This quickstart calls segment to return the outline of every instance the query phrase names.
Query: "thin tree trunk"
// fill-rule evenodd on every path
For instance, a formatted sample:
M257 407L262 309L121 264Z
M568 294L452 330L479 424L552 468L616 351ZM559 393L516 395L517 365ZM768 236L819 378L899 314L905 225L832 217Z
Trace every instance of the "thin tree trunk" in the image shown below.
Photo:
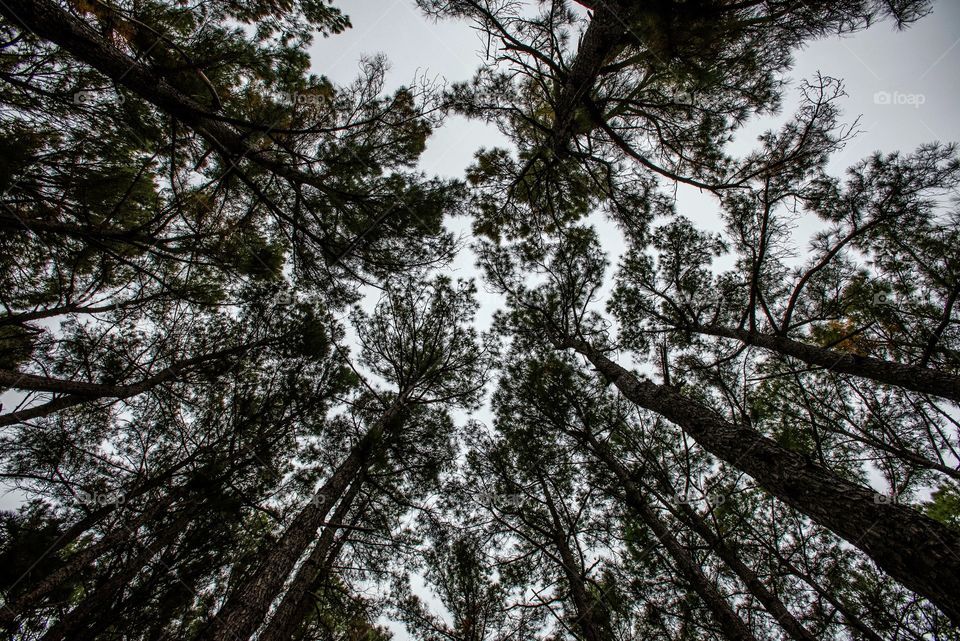
M132 58L101 36L85 22L74 17L50 0L20 0L15 3L0 3L0 14L10 21L61 47L79 60L96 69L117 83L126 87L144 99L193 128L220 153L229 158L237 157L248 159L274 174L297 184L308 184L325 193L331 193L331 187L322 177L303 172L293 164L257 148L246 141L244 136L210 112L201 104L171 84L147 65Z
M122 540L130 533L134 532L163 510L169 507L182 493L175 492L144 508L142 514L129 524L120 524L110 533L70 557L65 565L38 581L24 594L0 610L0 626L7 625L27 610L37 607L42 599ZM122 501L112 502L98 508L70 527L60 536L54 546L45 552L46 556L56 554L123 505L127 505L135 499L162 485L195 459L202 450L197 450L159 475L142 483L124 496ZM246 459L240 459L238 455L232 462L230 470L239 467ZM246 444L238 454L245 454L253 448ZM222 479L230 475L228 470L222 474Z
M70 557L65 564L34 584L29 591L7 604L0 612L0 625L7 626L28 611L38 606L42 600L61 586L68 580L87 567L102 555L134 536L139 528L152 519L171 503L169 499L157 503L145 510L130 524L119 523L114 529L97 541L85 547Z
M671 388L637 377L582 341L569 341L561 347L572 347L587 358L605 378L615 384L624 396L639 406L657 413L679 426L709 452L753 477L762 488L862 550L896 580L934 603L956 623L960 623L960 535L946 526L907 507L901 506L872 490L842 478L748 427L727 421L708 407L686 397Z
M698 513L688 505L681 503L679 510L683 519L716 553L721 560L727 565L791 638L797 641L817 641L817 637L803 626L789 610L780 598L768 589L755 572L741 560L734 549L702 519Z
M684 521L708 544L743 583L754 596L795 641L817 641L816 637L804 627L792 614L783 602L765 586L756 573L741 560L733 548L729 545L688 505L680 504L679 511ZM590 434L576 433L580 441L596 454L619 478L620 474L614 466L619 467L621 472L629 475L631 479L647 491L646 484L628 471L625 465L612 453L607 445L600 442ZM659 468L653 472L666 490L671 491L665 474Z
M831 591L823 587L814 578L803 572L792 563L781 556L778 551L773 551L776 557L786 570L806 583L819 595L832 605L843 618L849 628L858 632L869 641L885 641L882 637L870 627Z
M280 592L296 564L310 544L332 507L332 499L344 496L350 483L363 468L368 457L389 430L393 430L401 419L405 397L401 395L351 450L348 456L285 530L279 541L269 551L255 573L235 590L222 607L209 627L199 638L205 641L247 641L261 625L272 603Z
M191 516L191 512L185 511L175 522L163 529L152 542L147 545L131 560L123 564L122 568L87 596L74 608L47 631L40 641L87 640L94 636L84 631L99 614L108 611L119 593L136 577L157 553L175 540L181 533L184 526Z
M783 336L752 332L748 330L723 327L715 325L697 325L690 329L701 334L734 339L794 358L811 365L819 366L831 371L865 378L917 392L936 396L960 402L960 376L917 365L910 365L872 357L842 352L809 344Z
M553 525L551 529L553 537L552 543L556 548L560 556L564 574L570 587L570 593L577 615L576 624L582 633L585 641L604 641L610 637L604 634L596 621L594 605L586 590L582 568L582 564L577 561L567 541L567 533L560 518L551 495L542 476L538 475L545 502L548 508Z
M706 576L701 568L673 534L669 525L660 518L634 482L631 474L615 456L593 439L595 453L614 474L622 487L625 502L651 530L676 564L681 574L704 601L726 636L731 640L758 641L741 617L735 612L726 599Z
M29 419L42 417L69 407L100 399L111 399L120 400L138 395L175 379L191 367L235 355L263 344L266 341L257 341L253 343L216 351L177 361L139 382L121 385L110 385L41 376L10 370L0 369L0 388L48 392L66 395L35 407L0 415L0 426L12 425Z
M330 556L338 532L365 480L365 475L361 472L359 476L353 480L347 492L339 502L333 516L324 527L323 533L306 560L299 569L265 630L258 637L258 641L289 641L312 607L310 588L314 585L328 563L332 563Z

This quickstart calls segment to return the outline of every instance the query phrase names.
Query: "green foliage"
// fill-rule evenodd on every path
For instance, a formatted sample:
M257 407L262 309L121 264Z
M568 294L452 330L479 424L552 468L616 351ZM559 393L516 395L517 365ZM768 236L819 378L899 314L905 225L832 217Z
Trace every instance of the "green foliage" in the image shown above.
M955 528L960 528L960 488L955 484L945 483L932 493L931 500L923 505L923 509L930 517Z
M960 375L957 148L934 142L909 153L874 154L833 177L827 162L851 134L840 122L841 81L823 76L801 83L798 111L739 158L729 144L751 118L780 109L794 53L815 38L858 31L885 17L903 26L926 14L925 0L599 3L530 3L419 0L429 15L466 21L486 38L488 53L472 80L444 89L422 80L390 90L384 56L363 58L357 77L345 86L311 72L310 44L315 36L340 37L352 23L330 0L137 0L25 0L0 12L0 368L12 397L0 415L0 475L31 500L0 520L4 628L15 638L234 641L223 621L245 623L235 640L270 639L271 609L302 585L292 638L384 641L392 635L379 621L388 614L421 641L721 639L717 598L759 638L785 638L784 618L768 609L771 594L817 638L956 638L954 626L936 606L880 571L858 540L820 525L837 507L828 489L804 494L806 512L698 441L704 429L728 423L754 430L824 474L865 485L879 477L900 497L932 494L909 531L960 526L955 417L948 399L876 376L876 367L908 366L921 383ZM448 113L496 126L508 144L477 150L461 181L426 176L418 165ZM450 276L465 246L445 223L467 214L482 285ZM720 229L679 213L672 185L683 182L712 200ZM684 401L662 416L631 400L652 392ZM842 373L783 344L859 363ZM481 303L496 302L491 333L480 333ZM822 223L810 239L798 235L801 215ZM603 279L615 251L620 258L611 288Z

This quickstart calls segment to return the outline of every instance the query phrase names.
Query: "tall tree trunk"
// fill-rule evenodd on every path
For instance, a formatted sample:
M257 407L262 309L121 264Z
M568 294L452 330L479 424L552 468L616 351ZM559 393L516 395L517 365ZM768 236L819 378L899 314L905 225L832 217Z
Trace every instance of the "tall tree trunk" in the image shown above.
M362 471L351 483L348 491L339 502L333 516L324 527L323 532L306 561L301 565L269 623L267 627L258 637L258 641L289 641L310 611L312 604L310 589L327 566L332 563L331 555L337 534L348 514L365 480L365 475Z
M583 341L573 340L561 346L573 348L586 357L605 378L615 384L624 396L639 406L659 414L679 426L709 452L753 477L761 487L865 552L884 570L908 588L928 598L956 623L960 624L960 535L948 527L905 506L901 506L872 490L844 479L746 426L727 421L705 405L681 395L673 389L635 376Z
M108 611L120 592L135 578L158 552L176 540L193 514L187 510L171 524L161 530L156 537L101 585L88 595L74 608L48 630L40 640L45 641L84 640L94 638L84 630L101 614Z
M112 530L97 541L85 547L71 556L65 564L31 586L29 590L11 602L8 602L0 612L0 625L7 626L28 611L39 606L44 598L56 590L68 580L86 568L97 559L110 550L115 548L123 542L135 537L138 529L162 512L173 501L171 496L147 508L129 524L120 523Z
M737 554L734 548L730 545L692 508L686 504L680 504L678 511L682 519L700 536L743 583L751 593L775 619L791 638L797 641L817 641L817 637L803 626L789 610L780 598L766 587L757 574Z
M253 575L236 589L221 608L210 626L199 637L205 641L247 641L261 625L272 604L280 592L297 562L301 558L332 508L333 500L344 496L349 485L363 468L368 458L389 431L396 429L404 411L405 395L401 394L352 449L347 457L285 530L279 541L272 547Z
M849 628L859 633L869 641L885 641L882 637L868 625L841 600L833 591L826 588L808 574L802 571L791 562L780 555L778 551L774 550L775 557L786 570L806 583L822 598L832 605L843 618Z
M576 625L582 633L585 641L605 641L610 637L602 629L596 618L594 604L586 589L582 565L577 560L567 540L567 528L565 528L543 477L538 475L545 502L551 515L553 543L559 554L563 567L562 569L570 587L570 593L577 615Z
M615 476L621 485L625 503L633 510L664 546L667 553L676 564L681 574L689 583L693 589L704 601L726 636L731 640L758 641L741 617L736 613L726 599L706 576L701 568L673 534L669 525L663 521L647 501L642 491L638 488L626 467L604 446L592 438L593 449L597 457L601 459Z
M578 118L586 100L590 98L604 64L624 47L623 36L627 30L631 12L623 9L618 5L629 4L616 0L599 3L581 39L577 54L561 84L554 105L555 119L551 139L552 152L560 154L577 130Z
M86 23L71 15L50 0L20 0L16 3L0 3L0 14L10 21L59 46L79 60L93 67L118 84L126 87L155 106L191 127L225 157L247 159L278 176L298 184L308 184L325 193L331 193L331 187L322 177L304 172L294 165L247 142L246 137L207 109L193 98L185 94L146 64L134 59L105 39Z
M960 377L926 367L905 364L872 357L842 352L809 344L783 336L760 333L714 325L698 325L691 328L695 332L707 335L735 339L749 345L753 345L798 359L808 364L822 367L827 370L859 377L921 393L928 394L960 402Z

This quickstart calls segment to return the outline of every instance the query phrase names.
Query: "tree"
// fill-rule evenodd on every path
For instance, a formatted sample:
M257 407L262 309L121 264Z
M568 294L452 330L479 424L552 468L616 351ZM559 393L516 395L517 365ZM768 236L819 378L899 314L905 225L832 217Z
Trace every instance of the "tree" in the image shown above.
M549 286L533 291L524 288L508 270L516 265L515 259L492 252L490 271L511 301L515 332L545 332L556 348L573 350L585 357L605 380L617 386L623 395L638 406L656 413L677 425L712 454L750 475L766 490L867 553L885 571L911 589L928 598L953 619L957 619L953 591L942 588L957 573L946 569L957 557L958 533L906 506L890 502L873 490L848 480L762 434L740 419L730 420L704 402L630 372L606 356L610 349L595 343L604 337L589 309L603 273L603 259L590 230L574 229L555 246L542 270L554 279ZM905 542L912 551L908 562L901 547ZM535 265L535 261L526 261L527 270Z

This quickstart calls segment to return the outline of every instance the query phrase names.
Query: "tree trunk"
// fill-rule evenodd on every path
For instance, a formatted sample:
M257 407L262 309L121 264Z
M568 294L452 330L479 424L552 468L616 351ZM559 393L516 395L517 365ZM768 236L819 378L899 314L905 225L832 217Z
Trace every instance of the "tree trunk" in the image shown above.
M71 15L49 0L20 0L16 3L0 3L0 14L12 22L59 46L79 60L93 67L118 84L124 86L165 112L193 128L221 154L229 158L235 157L248 159L276 175L298 184L308 184L325 193L330 193L330 186L322 177L309 174L267 152L260 150L246 141L244 136L207 111L204 106L172 85L148 66L132 58L102 37L87 24Z
M26 592L12 602L7 603L0 613L0 625L7 626L28 611L39 606L43 599L62 585L68 580L83 570L101 556L124 541L136 536L137 530L171 504L172 498L160 502L145 510L130 524L120 523L114 529L97 541L85 547L71 556L64 565L37 582Z
M668 524L661 519L635 484L630 473L612 453L594 439L592 449L614 474L621 485L625 502L640 518L664 546L668 554L676 564L682 576L688 581L695 592L702 598L726 636L731 640L758 641L739 615L735 612L726 599L706 576L701 568L673 534Z
M123 564L122 568L87 596L74 608L47 631L40 641L86 640L94 637L85 630L99 614L109 611L117 596L143 569L157 553L176 539L191 516L191 512L185 512L170 525L160 531L155 540L147 545L129 561Z
M312 607L310 590L327 565L332 562L330 558L337 533L351 508L356 497L364 482L363 472L352 482L348 491L339 502L333 516L325 526L322 534L305 562L301 565L269 623L267 627L258 637L258 641L289 641Z
M542 476L538 475L545 502L551 515L553 543L559 553L563 571L569 585L571 597L577 614L576 624L582 633L585 641L604 641L610 636L603 633L596 620L594 604L587 591L585 585L582 564L577 561L567 541L567 530L562 523L550 493Z
M823 587L814 578L803 572L792 563L781 556L778 551L773 551L776 557L786 570L806 583L819 595L832 605L843 618L850 629L858 632L869 641L885 641L882 637L870 627L831 591Z
M779 597L768 589L755 572L740 559L735 550L717 533L713 530L690 505L681 504L678 510L681 514L681 518L713 549L721 560L727 565L791 638L797 641L817 641L817 637L804 627L793 615Z
M0 388L6 388L46 392L67 395L38 406L17 412L0 415L0 426L10 425L32 418L42 417L62 409L89 401L106 398L119 400L138 395L164 383L175 379L191 367L237 354L263 344L263 340L254 343L211 352L187 359L178 360L149 377L135 383L119 385L101 384L40 376L11 370L0 369Z
M826 370L860 377L917 392L949 399L960 403L960 376L924 367L842 352L809 344L783 336L758 333L743 329L736 329L711 325L699 325L692 328L697 333L714 336L737 339L746 344L756 346L798 359L808 364L822 367Z
M272 603L281 591L291 572L310 544L332 507L333 499L344 496L349 485L363 468L370 454L382 440L386 433L396 428L402 414L405 397L401 395L351 450L348 456L285 530L279 541L271 548L253 576L239 586L222 607L209 627L199 638L205 641L247 641L261 625Z
M605 378L615 384L624 396L639 406L657 413L679 426L709 452L753 477L761 487L866 553L885 571L905 586L930 600L956 623L960 623L960 534L944 525L867 488L842 478L748 427L727 421L705 405L681 395L671 388L638 378L582 341L570 341L564 346L574 348L588 359Z
M576 56L561 86L554 105L555 119L551 139L552 151L557 154L561 153L572 135L576 134L578 117L586 99L590 98L604 64L623 47L623 35L627 29L628 11L619 11L618 2L612 1L599 4L595 9L595 13L582 37Z

